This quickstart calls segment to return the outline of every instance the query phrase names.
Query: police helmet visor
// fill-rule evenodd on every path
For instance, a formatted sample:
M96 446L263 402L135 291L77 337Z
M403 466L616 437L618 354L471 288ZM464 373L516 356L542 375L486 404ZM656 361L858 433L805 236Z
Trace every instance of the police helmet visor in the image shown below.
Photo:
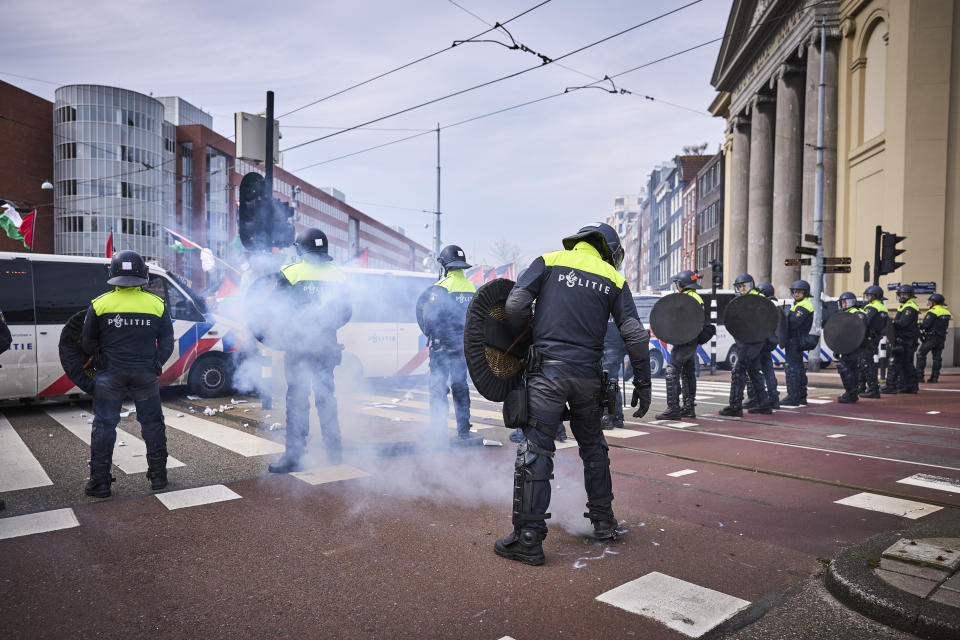
M844 310L848 309L855 306L856 300L853 298L844 298L840 300L840 308Z

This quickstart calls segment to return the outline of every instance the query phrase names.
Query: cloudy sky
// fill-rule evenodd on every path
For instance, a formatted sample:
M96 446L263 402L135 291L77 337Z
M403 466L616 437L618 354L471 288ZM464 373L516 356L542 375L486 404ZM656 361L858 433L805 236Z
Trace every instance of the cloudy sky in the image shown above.
M611 213L615 196L636 193L652 166L679 153L683 145L707 143L712 154L722 142L723 123L705 112L715 94L709 83L720 43L715 43L629 73L623 72L722 36L732 0L703 0L680 10L693 0L551 0L506 25L515 42L554 59L679 8L675 13L544 66L536 55L485 41L452 46L537 5L541 0L328 0L212 3L191 1L7 0L4 11L5 38L0 46L0 78L50 100L60 84L91 83L122 87L157 96L177 95L213 114L215 130L231 136L234 111L263 112L266 90L274 90L279 116L426 55L448 48L434 57L281 118L284 167L316 185L337 187L352 205L389 225L401 225L412 238L432 247L432 215L436 202L436 134L429 134L331 162L323 162L440 126L442 240L464 246L471 260L495 263L494 245L505 240L519 245L526 260L559 247L561 236ZM343 133L339 131L526 69L521 75ZM633 93L613 94L594 88L563 93L564 89L588 84L611 75L616 87ZM448 125L555 94L563 95L456 126ZM510 44L510 36L499 30L481 37ZM289 149L324 135L327 139Z

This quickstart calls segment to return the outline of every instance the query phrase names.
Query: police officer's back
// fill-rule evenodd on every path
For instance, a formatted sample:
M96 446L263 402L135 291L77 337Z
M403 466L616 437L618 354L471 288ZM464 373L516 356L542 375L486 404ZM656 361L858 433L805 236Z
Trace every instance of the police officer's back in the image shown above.
M917 360L916 369L919 383L924 381L924 371L926 363L926 356L929 352L933 352L933 361L931 374L927 382L932 383L937 383L942 366L942 354L951 317L951 313L947 307L944 296L935 292L928 299L930 307L926 313L920 327L922 343L917 353Z
M134 400L146 447L147 475L154 490L167 486L166 464L167 458L165 430L159 393L158 377L163 365L173 352L173 330L170 315L162 299L141 289L148 281L149 271L142 257L134 251L125 250L116 253L110 262L108 283L116 288L93 300L87 311L83 326L82 347L86 353L93 356L97 364L93 403L94 417L91 442L90 479L85 487L85 494L96 497L109 497L112 479L110 473L111 461L122 404L128 395Z
M913 394L918 393L918 384L914 362L919 334L919 307L913 299L915 295L913 285L903 284L897 288L897 296L900 304L893 320L893 324L895 336L892 348L893 367L888 376L886 384L880 391L885 394L906 393Z

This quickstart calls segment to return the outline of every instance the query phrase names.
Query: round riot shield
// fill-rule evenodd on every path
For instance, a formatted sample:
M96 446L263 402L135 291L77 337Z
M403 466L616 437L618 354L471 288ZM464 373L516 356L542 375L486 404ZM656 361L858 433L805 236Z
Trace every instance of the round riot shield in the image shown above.
M61 332L58 348L61 365L69 379L84 392L92 395L94 390L96 370L93 364L93 358L84 352L81 346L82 331L86 310L73 314L67 322Z
M528 348L532 341L529 328L517 335L506 319L505 302L514 285L512 280L500 278L485 284L479 288L468 306L464 332L464 353L469 374L480 395L493 402L502 402L509 392L518 388L524 373Z
M735 297L727 305L724 314L723 323L728 331L738 343L746 344L764 342L778 329L779 321L779 315L776 305L764 296L748 294Z
M425 322L423 316L423 309L431 294L432 286L422 292L418 298L416 304L416 316L417 322L421 331L424 335L427 335L427 330L425 326Z
M859 315L843 312L838 312L833 315L824 326L823 331L824 340L833 352L840 355L852 353L861 346L866 335L866 327Z
M689 343L697 338L704 325L704 312L702 307L692 296L682 293L673 293L659 299L655 304L650 313L650 328L658 339L672 345Z

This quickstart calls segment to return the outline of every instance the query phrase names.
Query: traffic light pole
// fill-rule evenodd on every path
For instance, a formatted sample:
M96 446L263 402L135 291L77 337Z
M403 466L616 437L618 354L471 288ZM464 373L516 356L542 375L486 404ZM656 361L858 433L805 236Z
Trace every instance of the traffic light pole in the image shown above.
M441 212L441 201L440 197L441 189L440 143L440 129L439 122L436 129L437 139L437 172L436 195L435 226L434 249L435 255L435 259L439 259L441 248L441 222L440 218Z
M274 161L273 153L274 143L274 94L271 90L266 92L266 135L265 158L265 179L264 198L273 199L273 183Z
M824 135L825 101L824 67L826 35L825 26L825 18L821 19L820 76L818 93L817 157L815 179L814 234L820 241L817 247L817 253L812 265L811 274L811 296L814 310L811 334L820 335L822 328L822 302L821 298L823 279L823 248L822 244L824 173ZM812 373L820 370L820 349L819 345L808 354L809 369Z
M881 244L883 232L881 226L877 224L875 234L875 250L873 266L873 285L878 286L879 284L881 257Z
M710 310L710 321L716 328L717 322L717 285L718 287L717 269L718 261L714 260L712 263L712 279ZM714 334L710 343L710 367L711 375L715 375L717 370L716 353L716 334Z

